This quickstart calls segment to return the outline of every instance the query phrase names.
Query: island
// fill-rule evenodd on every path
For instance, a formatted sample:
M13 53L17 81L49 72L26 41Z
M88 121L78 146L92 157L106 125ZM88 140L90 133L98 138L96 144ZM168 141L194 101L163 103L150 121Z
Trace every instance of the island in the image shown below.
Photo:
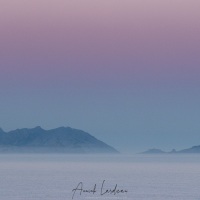
M141 153L142 154L196 154L200 153L200 145L196 146L194 146L190 148L177 151L174 149L172 151L168 152L166 152L160 149L150 149Z

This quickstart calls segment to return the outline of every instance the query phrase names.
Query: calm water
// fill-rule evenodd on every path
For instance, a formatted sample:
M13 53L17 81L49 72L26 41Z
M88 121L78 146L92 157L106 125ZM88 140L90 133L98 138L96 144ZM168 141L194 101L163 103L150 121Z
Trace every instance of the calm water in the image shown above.
M101 200L108 199L121 200L125 199L136 200L200 200L200 155L166 155L162 156L126 155L103 156L57 155L0 155L0 200L71 200L73 194L72 189L76 188L79 182L83 182L83 189L91 191L96 183L96 191L94 194L90 193L75 193L74 199L93 200ZM116 184L118 189L128 190L128 193L116 194L107 194L101 195L101 188L104 179L103 193L107 189L114 189Z

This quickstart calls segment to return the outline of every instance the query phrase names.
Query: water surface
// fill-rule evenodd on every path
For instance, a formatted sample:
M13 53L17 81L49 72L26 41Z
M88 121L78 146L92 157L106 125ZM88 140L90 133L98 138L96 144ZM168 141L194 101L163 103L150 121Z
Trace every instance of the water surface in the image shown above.
M108 199L121 200L125 199L136 200L200 200L200 155L111 155L80 155L48 154L44 155L36 154L0 154L0 200L71 200L73 194L72 190L76 188L81 181L85 190L93 189L96 183L96 194L88 193L75 193L74 199L90 199L101 200ZM101 186L105 179L104 190L109 189L114 189L116 184L118 189L128 190L128 193L116 194L109 194L101 195Z

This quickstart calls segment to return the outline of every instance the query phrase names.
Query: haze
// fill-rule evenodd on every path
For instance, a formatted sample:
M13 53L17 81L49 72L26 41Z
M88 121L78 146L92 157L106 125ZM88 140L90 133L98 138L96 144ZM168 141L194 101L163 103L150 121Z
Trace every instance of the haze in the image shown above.
M93 135L123 152L136 152L155 147L167 150L174 148L180 149L200 144L200 127L199 118L200 108L199 104L200 98L199 88L200 84L200 23L199 0L171 0L167 1L153 0L127 0L123 1L109 0L94 1L94 0L77 1L51 0L32 0L28 1L22 0L1 0L0 7L0 127L7 131L18 128L41 126L47 129L63 126L69 126L87 131Z

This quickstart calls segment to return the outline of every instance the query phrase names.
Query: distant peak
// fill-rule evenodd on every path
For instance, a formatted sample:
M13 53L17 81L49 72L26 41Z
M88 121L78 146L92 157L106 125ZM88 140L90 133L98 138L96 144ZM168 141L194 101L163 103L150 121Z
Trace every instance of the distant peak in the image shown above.
M153 148L154 149L150 149L144 152L141 153L143 154L158 154L167 153L159 149Z
M40 127L42 126L37 126L33 129L38 130L44 130Z
M78 153L118 153L114 148L99 140L94 137L88 133L81 130L68 128L69 127L60 127L55 129L47 130L42 129L39 125L34 128L27 128L19 129L11 131L7 134L0 132L0 138L3 138L0 145L0 153L1 151L1 146L8 148L8 150L12 152L15 148L25 152L54 152Z

